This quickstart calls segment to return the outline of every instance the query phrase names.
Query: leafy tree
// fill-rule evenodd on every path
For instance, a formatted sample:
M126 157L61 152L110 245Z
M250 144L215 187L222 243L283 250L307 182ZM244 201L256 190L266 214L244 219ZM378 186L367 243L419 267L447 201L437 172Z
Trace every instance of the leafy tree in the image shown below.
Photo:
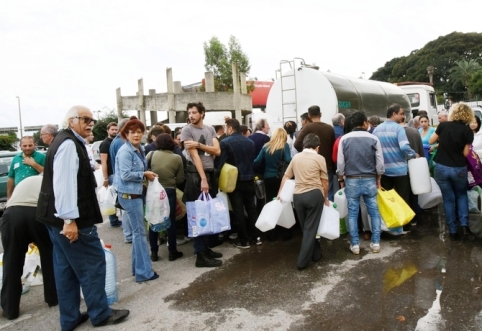
M471 59L469 60L461 60L457 62L455 66L451 68L451 72L449 76L453 84L453 87L460 83L467 89L469 99L471 99L471 91L470 86L471 82L471 78L473 74L481 70L482 68L476 60Z
M16 134L11 132L7 134L0 135L0 150L3 150L16 151L17 149L15 145L17 141L19 141Z
M221 43L217 37L212 37L209 41L204 43L205 63L205 69L214 73L215 91L233 91L232 62L236 62L238 65L238 71L248 74L250 69L249 57L243 52L240 44L236 37L231 36L228 43L228 47ZM249 92L255 89L253 83L247 86Z
M465 87L461 82L454 83L450 77L451 69L455 66L457 62L463 60L468 61L471 59L478 61L482 60L482 33L466 33L454 32L444 36L442 36L428 43L421 49L412 51L409 55L395 58L387 62L384 67L379 68L369 79L373 79L395 83L405 81L429 82L429 78L427 72L427 67L431 66L435 67L433 79L435 90L440 94L446 91L455 102L464 99Z
M470 90L472 94L475 98L477 100L482 99L482 71L478 71L472 75L470 81Z
M93 127L94 141L104 140L107 136L107 126L110 122L114 122L116 123L118 122L118 118L117 113L115 110L110 110L107 114L99 118L97 122ZM127 118L126 114L123 113L123 118Z

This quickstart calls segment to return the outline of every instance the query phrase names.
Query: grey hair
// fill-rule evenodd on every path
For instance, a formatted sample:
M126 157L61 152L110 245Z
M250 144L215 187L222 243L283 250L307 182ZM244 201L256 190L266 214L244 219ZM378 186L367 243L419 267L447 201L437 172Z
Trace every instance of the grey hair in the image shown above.
M44 125L41 129L41 131L44 131L44 133L51 134L54 138L57 135L58 131L57 126L56 126L52 124L46 124L48 125Z
M265 119L259 119L257 122L256 120L255 131L259 131L263 129L266 125L267 120Z
M62 127L63 129L67 129L70 128L70 119L75 117L79 115L80 108L81 109L87 108L85 106L77 105L72 107L71 107L66 114L62 122ZM74 123L78 122L78 119L73 119Z
M438 115L442 115L443 116L448 117L448 112L445 110L443 110L439 112Z
M339 112L332 117L332 122L334 126L339 125L340 127L342 123L345 119L345 116Z
M413 118L413 122L414 126L416 123L417 125L420 124L420 116L417 116Z
M118 125L118 132L120 132L125 125L130 119L128 118L124 118L119 121L118 122L117 127Z

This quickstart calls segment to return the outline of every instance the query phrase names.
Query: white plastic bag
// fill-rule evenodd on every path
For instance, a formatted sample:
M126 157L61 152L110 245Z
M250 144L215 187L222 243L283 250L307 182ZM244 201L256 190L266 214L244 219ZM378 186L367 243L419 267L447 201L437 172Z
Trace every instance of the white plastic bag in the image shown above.
M153 225L163 223L169 221L170 209L169 202L166 191L156 178L155 180L149 182L146 195L145 218L149 223Z
M107 188L103 186L101 186L98 193L99 205L101 213L104 216L112 215L115 214L115 201L116 195L115 190L111 187Z

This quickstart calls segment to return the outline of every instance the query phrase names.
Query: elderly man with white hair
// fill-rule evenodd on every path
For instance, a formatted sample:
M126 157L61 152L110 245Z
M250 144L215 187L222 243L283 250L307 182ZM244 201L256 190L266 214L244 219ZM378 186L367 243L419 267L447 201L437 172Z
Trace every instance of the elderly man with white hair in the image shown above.
M58 133L47 153L42 183L37 206L37 220L46 225L53 244L54 254L54 269L59 305L61 330L72 330L89 318L94 326L100 326L119 323L127 317L130 311L111 309L108 305L105 290L106 266L105 255L97 231L96 224L103 222L95 192L96 182L86 148L85 139L91 134L95 121L92 112L84 106L74 106L67 113L62 124L63 130ZM87 312L80 313L80 291L81 287L84 296Z
M332 117L332 121L334 129L335 135L335 140L344 134L344 130L345 116L339 112Z
M439 123L442 123L448 121L448 112L444 110L443 110L438 113L438 119Z

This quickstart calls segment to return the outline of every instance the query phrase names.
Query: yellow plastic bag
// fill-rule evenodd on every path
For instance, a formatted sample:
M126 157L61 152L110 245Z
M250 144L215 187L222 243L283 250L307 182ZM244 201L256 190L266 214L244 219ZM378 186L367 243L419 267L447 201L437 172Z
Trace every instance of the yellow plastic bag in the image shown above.
M378 189L378 195L377 197L380 214L389 229L392 228L400 227L409 223L413 218L415 214L402 198L398 194L394 189L388 191L382 188Z
M236 186L236 183L238 175L238 169L235 167L227 163L225 163L222 168L220 174L219 180L219 184L218 185L220 190L226 193L230 193L234 191Z

